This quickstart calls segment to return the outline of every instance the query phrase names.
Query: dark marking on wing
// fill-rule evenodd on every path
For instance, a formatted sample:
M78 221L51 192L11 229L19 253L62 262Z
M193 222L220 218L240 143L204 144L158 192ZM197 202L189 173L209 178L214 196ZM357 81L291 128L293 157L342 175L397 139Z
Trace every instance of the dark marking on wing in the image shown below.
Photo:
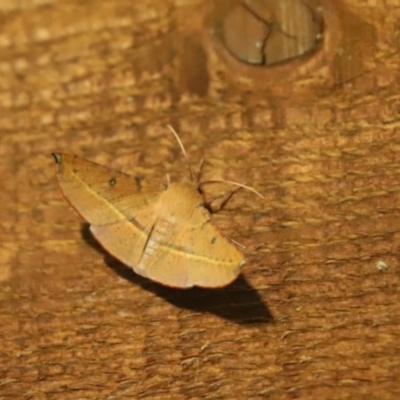
M111 177L113 178L110 178L108 182L111 187L114 187L117 183L117 181L115 177Z
M62 162L62 155L61 155L57 153L51 153L54 158L56 163L59 164L63 163Z
M144 179L144 178L139 176L135 176L134 178L135 180L138 192L140 193L142 189L142 183L141 183Z

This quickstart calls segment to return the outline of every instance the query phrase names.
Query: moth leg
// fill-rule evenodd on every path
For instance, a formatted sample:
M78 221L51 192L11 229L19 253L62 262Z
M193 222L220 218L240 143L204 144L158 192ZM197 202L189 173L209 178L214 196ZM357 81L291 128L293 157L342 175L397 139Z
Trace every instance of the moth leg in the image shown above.
M146 262L145 259L148 257L153 257L154 253L158 251L159 246L165 244L173 231L173 225L169 221L162 218L157 218L152 225L147 236L145 244L144 244L139 263L139 265Z
M245 249L246 247L246 246L235 240L231 238L228 238L230 241L239 247L242 247L240 248Z
M157 222L157 219L153 224L150 230L143 248L142 253L141 260L140 258L139 265L142 260L143 256L146 254L146 250L148 246L150 241L155 227Z
M216 213L222 210L235 193L236 193L243 188L242 187L238 187L222 195L215 197L208 201L204 204L205 208L212 214ZM222 197L222 201L215 205L213 205L213 201L214 202Z

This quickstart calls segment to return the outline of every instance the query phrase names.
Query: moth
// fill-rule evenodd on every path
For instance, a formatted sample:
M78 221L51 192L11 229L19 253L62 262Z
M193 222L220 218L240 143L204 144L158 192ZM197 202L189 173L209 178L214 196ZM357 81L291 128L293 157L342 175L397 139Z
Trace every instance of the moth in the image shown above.
M68 202L90 225L90 230L99 243L113 256L142 276L164 285L176 288L190 288L194 286L209 288L216 288L226 286L237 278L245 262L242 252L213 225L208 204L201 189L203 184L216 181L200 182L200 174L197 182L193 182L193 175L188 162L191 181L184 183L158 183L126 174L73 155L61 153L52 153L56 163L56 173L61 191ZM169 126L176 138L186 158L186 152L176 132ZM223 181L247 188L262 196L253 189L235 182Z

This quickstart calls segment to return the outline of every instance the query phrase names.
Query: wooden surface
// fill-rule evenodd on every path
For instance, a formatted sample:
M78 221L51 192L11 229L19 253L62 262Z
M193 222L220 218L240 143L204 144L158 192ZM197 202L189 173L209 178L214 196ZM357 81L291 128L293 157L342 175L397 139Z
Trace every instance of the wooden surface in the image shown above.
M247 66L229 56L209 28L221 15L220 3L208 1L69 1L1 0L0 5L0 306L0 399L12 399L267 398L276 399L398 399L400 394L400 218L399 25L400 1L323 1L324 35L322 48L300 59L267 68ZM164 288L135 275L102 250L91 238L87 227L62 198L56 183L52 151L69 152L115 168L163 181L168 171L173 181L185 177L188 172L176 142L165 126L170 122L180 134L194 167L205 157L205 178L222 178L247 183L263 193L265 200L242 190L215 219L215 223L229 237L246 246L246 265L240 278L226 289L181 291ZM208 185L208 196L222 193L230 187ZM320 3L309 0L310 8Z

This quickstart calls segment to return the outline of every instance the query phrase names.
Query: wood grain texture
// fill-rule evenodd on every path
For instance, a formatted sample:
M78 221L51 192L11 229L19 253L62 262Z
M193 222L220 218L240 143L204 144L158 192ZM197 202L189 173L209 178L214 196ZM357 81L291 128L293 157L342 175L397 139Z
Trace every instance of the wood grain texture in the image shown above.
M0 2L1 21L0 40L0 325L0 399L155 398L230 398L395 399L399 398L400 345L400 192L399 53L396 33L400 17L399 2L322 1L324 8L338 13L327 15L326 48L307 61L285 65L271 72L271 79L260 84L245 78L248 72L218 59L218 47L199 21L220 15L209 10L210 1L65 1L8 0ZM205 178L222 178L244 182L260 190L266 197L265 201L247 192L235 197L214 221L227 236L245 245L246 264L241 278L226 289L177 292L140 278L102 251L58 192L51 152L69 152L129 173L130 169L165 180L166 172L177 182L186 168L172 136L166 135L168 122L178 130L192 160L206 159ZM211 197L223 193L226 187L209 185L207 195ZM201 54L198 74L193 74L197 54Z

